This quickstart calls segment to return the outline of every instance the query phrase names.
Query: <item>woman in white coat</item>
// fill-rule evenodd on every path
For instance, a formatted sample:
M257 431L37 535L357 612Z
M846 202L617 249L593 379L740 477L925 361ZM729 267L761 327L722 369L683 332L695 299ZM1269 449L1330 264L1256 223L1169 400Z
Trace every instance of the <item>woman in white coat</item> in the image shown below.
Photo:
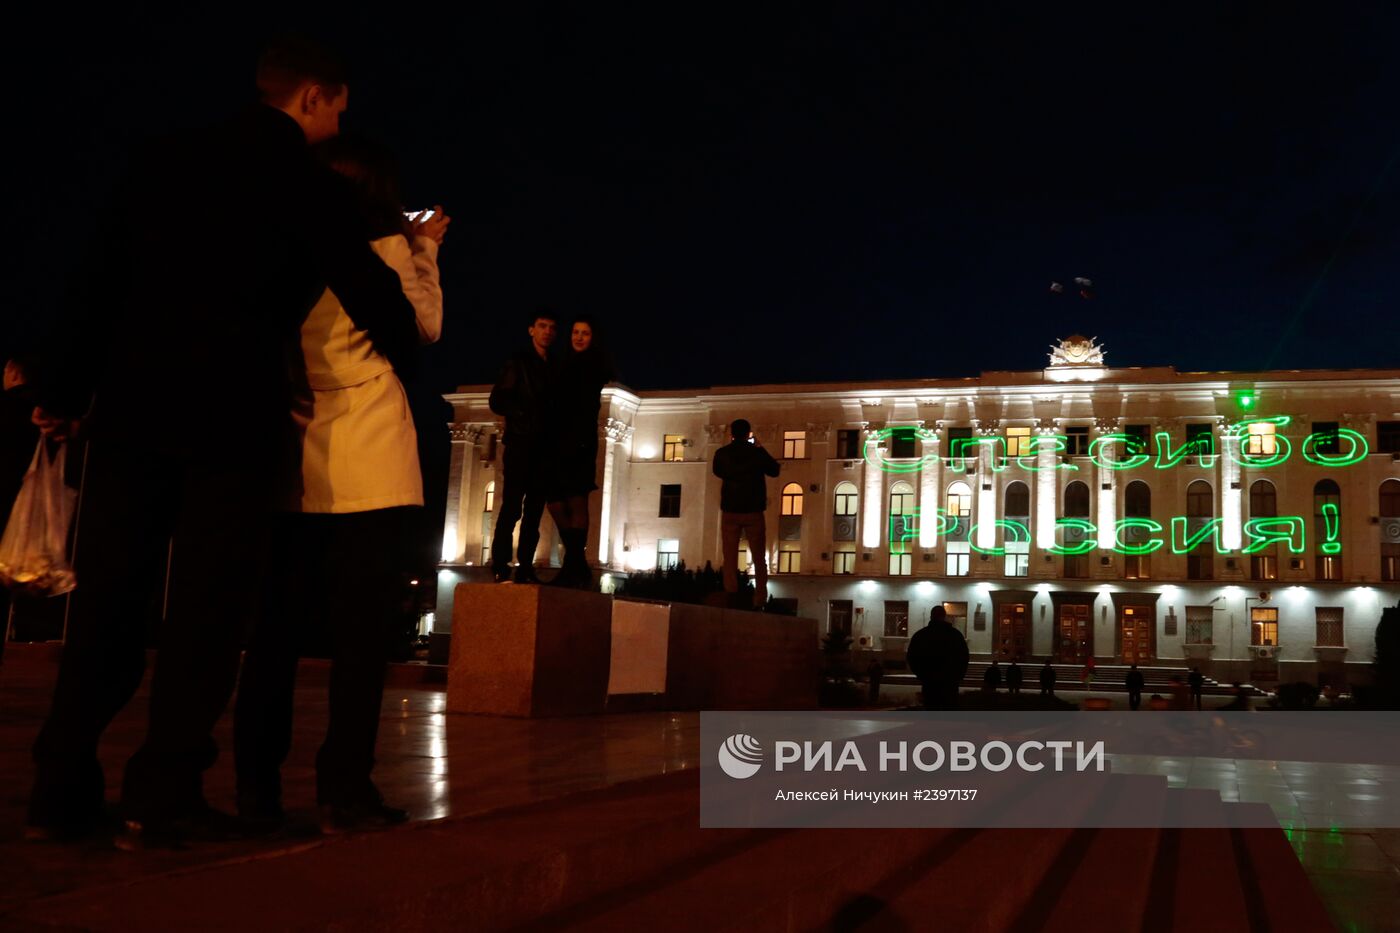
M357 329L334 294L326 289L303 323L289 426L292 440L283 486L283 522L275 544L268 597L245 658L236 711L235 743L240 816L252 822L274 824L282 820L280 768L291 746L292 709L300 630L307 619L323 618L332 646L328 732L316 758L317 800L323 832L402 822L408 813L385 804L371 778L389 648L402 608L408 513L424 504L415 430L402 383L367 332ZM424 343L436 342L442 330L442 299L436 257L449 220L440 208L410 224L402 214L395 167L387 152L361 141L340 137L322 146L321 156L352 184L373 249L399 274Z

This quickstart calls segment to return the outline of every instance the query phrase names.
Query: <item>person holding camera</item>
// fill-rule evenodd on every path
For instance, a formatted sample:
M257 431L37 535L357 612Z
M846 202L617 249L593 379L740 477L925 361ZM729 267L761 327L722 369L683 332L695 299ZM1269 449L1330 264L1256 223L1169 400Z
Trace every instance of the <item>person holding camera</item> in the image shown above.
M721 479L721 535L724 589L733 599L738 593L737 561L740 537L747 537L755 581L753 605L761 608L767 601L767 577L765 512L767 505L766 477L778 477L781 467L753 436L749 422L739 418L730 425L731 443L715 452L711 472Z

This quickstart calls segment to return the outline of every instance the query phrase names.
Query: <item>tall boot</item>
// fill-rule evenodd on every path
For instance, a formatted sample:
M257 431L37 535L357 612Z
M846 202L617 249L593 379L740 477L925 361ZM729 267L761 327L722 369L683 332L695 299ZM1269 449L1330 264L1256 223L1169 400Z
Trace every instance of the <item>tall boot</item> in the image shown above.
M565 555L561 574L566 576L569 585L583 589L592 589L592 574L586 558L586 549L587 531L580 529L567 529L561 532L565 545Z

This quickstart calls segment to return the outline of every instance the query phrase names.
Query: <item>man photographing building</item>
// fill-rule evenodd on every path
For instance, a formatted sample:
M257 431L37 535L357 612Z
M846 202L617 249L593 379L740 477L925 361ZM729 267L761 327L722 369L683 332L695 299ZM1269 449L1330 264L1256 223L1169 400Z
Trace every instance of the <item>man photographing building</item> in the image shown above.
M723 481L721 491L721 532L724 587L727 593L738 594L737 558L741 535L748 540L755 581L754 605L762 608L767 599L766 533L764 512L767 506L766 477L778 477L781 467L754 438L748 421L739 418L730 425L731 443L715 452L711 471Z

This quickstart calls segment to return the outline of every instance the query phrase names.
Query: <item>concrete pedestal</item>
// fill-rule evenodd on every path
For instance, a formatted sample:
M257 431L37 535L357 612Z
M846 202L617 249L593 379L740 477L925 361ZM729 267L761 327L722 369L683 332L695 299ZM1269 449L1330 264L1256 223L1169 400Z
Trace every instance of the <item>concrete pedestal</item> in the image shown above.
M455 594L447 700L447 711L526 717L593 714L603 712L606 702L610 662L612 598L595 593L534 585L466 583L459 586Z

